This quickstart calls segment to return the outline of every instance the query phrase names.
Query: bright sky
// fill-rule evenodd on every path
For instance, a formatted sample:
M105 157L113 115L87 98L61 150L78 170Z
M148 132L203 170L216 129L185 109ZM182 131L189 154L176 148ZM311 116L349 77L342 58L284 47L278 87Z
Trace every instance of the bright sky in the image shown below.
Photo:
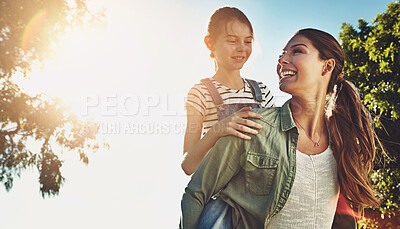
M263 81L276 96L279 105L289 98L279 91L275 68L277 58L286 42L300 28L311 27L325 30L337 37L344 21L356 26L358 19L363 18L369 22L379 13L384 12L389 0L318 1L314 0L307 1L291 0L282 1L262 0L235 1L153 0L146 1L118 0L90 0L92 9L106 8L108 26L102 31L77 32L65 39L57 59L46 64L42 71L37 70L29 77L33 80L21 84L32 93L42 92L63 98L79 116L85 117L92 116L103 124L98 139L105 139L111 146L110 150L102 150L95 154L89 153L90 164L86 166L78 162L78 155L72 152L64 155L63 175L68 178L59 196L43 200L39 192L38 175L35 169L24 172L21 178L14 181L14 188L8 193L0 187L0 204L1 228L10 229L31 228L35 229L106 228L178 228L181 195L188 179L180 169L185 121L184 98L190 87L202 78L212 76L214 69L203 41L209 18L215 9L227 5L238 7L247 15L253 25L256 41L252 56L243 69L242 76Z

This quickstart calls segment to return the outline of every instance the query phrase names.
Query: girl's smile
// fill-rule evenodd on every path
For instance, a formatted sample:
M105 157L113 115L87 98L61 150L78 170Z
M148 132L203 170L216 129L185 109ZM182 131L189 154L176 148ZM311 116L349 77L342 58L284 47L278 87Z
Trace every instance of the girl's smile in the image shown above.
M253 38L252 33L248 25L237 20L232 21L227 23L225 27L225 31L217 37L214 44L211 46L211 50L214 54L219 69L223 69L226 71L233 71L240 70L246 62L250 56L252 52L252 44Z

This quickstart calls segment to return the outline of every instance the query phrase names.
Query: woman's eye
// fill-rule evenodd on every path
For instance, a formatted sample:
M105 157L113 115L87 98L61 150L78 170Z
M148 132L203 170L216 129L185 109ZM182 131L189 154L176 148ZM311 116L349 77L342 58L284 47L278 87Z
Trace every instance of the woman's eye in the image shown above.
M288 51L284 51L278 56L278 59L284 58L283 57L287 52Z
M233 40L227 40L228 43L235 43L237 41Z
M303 52L299 49L295 49L294 48L293 53L301 53Z
M252 44L252 41L245 41L246 44Z

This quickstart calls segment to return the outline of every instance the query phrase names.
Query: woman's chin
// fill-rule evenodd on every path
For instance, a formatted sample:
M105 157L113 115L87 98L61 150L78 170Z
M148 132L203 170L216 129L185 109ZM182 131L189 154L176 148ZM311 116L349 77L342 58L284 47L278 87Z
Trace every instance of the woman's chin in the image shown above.
M279 87L279 89L283 92L290 94L290 87L288 87L288 85L283 82L280 82Z

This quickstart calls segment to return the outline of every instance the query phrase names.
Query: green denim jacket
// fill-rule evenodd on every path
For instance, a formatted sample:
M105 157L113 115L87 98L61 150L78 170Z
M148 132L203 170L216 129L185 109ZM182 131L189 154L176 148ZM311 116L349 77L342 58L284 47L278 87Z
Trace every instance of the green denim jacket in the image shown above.
M296 152L298 136L298 130L293 120L289 106L290 100L281 107L255 109L254 112L261 114L262 118L253 120L263 126L258 135L253 135L251 140L247 141L233 136L229 136L219 139L192 177L183 195L181 204L182 210L181 226L185 229L197 228L198 220L205 205L211 197L217 194L233 208L233 218L234 228L247 228L252 229L265 228L273 215L280 211L287 201L295 177L296 159Z

